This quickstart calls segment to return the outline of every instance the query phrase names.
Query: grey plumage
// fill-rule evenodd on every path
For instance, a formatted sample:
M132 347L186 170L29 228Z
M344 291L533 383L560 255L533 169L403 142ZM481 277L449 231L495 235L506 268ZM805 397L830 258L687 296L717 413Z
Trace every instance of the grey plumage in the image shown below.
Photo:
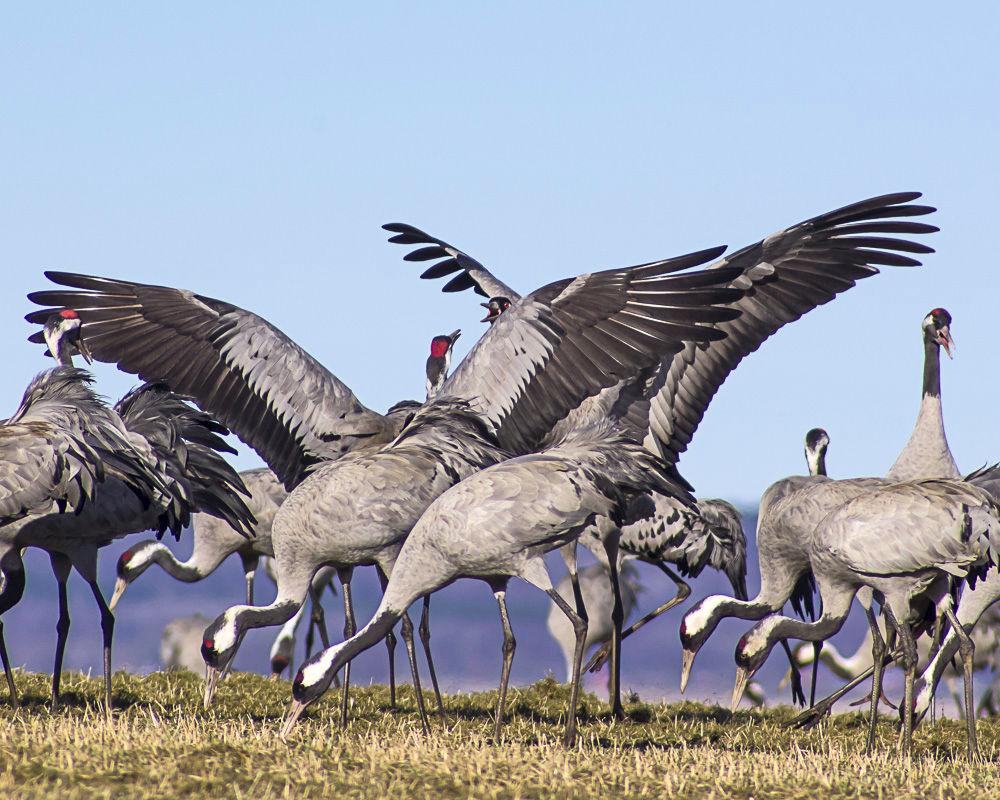
M172 288L68 273L46 272L48 279L74 290L60 289L33 293L29 299L49 308L26 315L30 322L44 322L56 306L75 309L83 323L82 337L97 360L110 362L149 381L165 381L174 391L189 396L252 447L291 490L315 465L394 437L399 422L364 407L350 389L271 323L230 303ZM30 340L42 341L38 333Z
M113 611L128 586L155 563L173 577L184 582L199 581L211 574L229 555L238 554L243 562L247 580L248 603L252 602L253 573L256 569L259 557L274 555L271 540L271 525L278 508L287 496L287 491L267 467L239 473L240 480L249 493L247 504L255 521L248 537L242 534L223 518L200 512L191 515L191 535L193 546L191 556L182 562L164 545L157 540L147 540L134 544L120 556L117 566L117 582L109 606Z
M874 592L902 641L905 672L903 752L908 754L913 722L913 687L917 657L911 618L914 600L925 598L958 629L951 603L951 577L967 578L979 571L995 570L1000 542L1000 504L988 493L966 481L931 480L883 485L843 503L818 524L809 547L810 562L823 600L823 613L815 623L804 623L787 617L773 616L759 623L739 641L736 654L738 668L734 704L746 680L762 665L775 641L794 637L811 641L829 638L844 624L854 596L863 590L862 603L869 608L869 620L875 643L875 666L869 748L874 741L874 726L885 648L869 607ZM966 694L971 706L971 657L966 668ZM975 727L969 728L969 755L975 752Z
M214 668L226 663L245 628L285 622L301 604L312 573L323 563L348 571L356 565L376 563L388 575L404 539L430 502L466 476L510 455L505 440L521 450L530 449L547 430L585 397L607 386L656 364L663 353L678 348L682 337L718 337L702 323L732 317L732 312L716 304L740 297L739 290L713 288L733 276L728 270L670 274L706 260L704 252L630 269L605 271L556 282L537 290L503 315L444 384L437 398L422 407L394 440L379 451L328 464L317 470L292 493L275 518L274 547L280 575L286 581L274 603L261 609L233 608L206 632L205 658ZM408 617L403 618L404 639L410 637ZM595 347L607 347L610 354L592 354ZM345 584L345 604L349 604L349 589Z
M907 218L929 214L935 209L914 203L921 195L913 191L870 198L803 221L709 264L709 269L735 269L729 285L745 293L733 306L741 315L709 324L725 337L710 342L693 340L662 360L655 391L648 399L648 426L657 434L648 443L658 442L666 462L675 464L690 442L714 394L735 367L781 327L854 286L857 281L879 273L878 266L916 266L920 262L904 253L923 254L933 252L931 247L896 236L928 234L938 229L934 226ZM434 244L410 254L406 260L446 259L423 273L425 279L460 272L444 289L453 292L472 287L485 296L500 294L515 301L513 311L520 305L518 294L505 285L491 286L486 282L498 280L478 262L461 251L410 226L395 224L384 227L401 235L389 240L403 244Z
M509 578L517 575L546 592L573 623L577 639L574 657L574 673L567 727L567 743L575 736L575 707L586 624L553 588L542 556L548 551L574 543L583 531L601 519L618 526L629 498L648 490L682 497L686 490L673 483L664 465L646 450L606 424L570 432L563 441L542 452L509 459L472 474L433 500L402 546L381 603L371 622L351 639L316 656L304 666L292 687L296 703L286 720L285 733L306 705L324 692L337 669L379 640L414 601L464 576L484 579L497 595L505 631L504 662L497 719L499 728L513 648L513 636L508 625L504 595Z
M831 481L825 475L813 474L807 476L792 476L772 484L762 496L758 516L757 544L762 584L756 596L747 601L720 595L709 596L700 601L682 618L680 636L683 649L682 660L681 689L685 689L696 654L724 618L759 619L780 609L789 599L800 614L812 616L813 587L808 558L808 546L814 526L831 510L854 495L877 483L877 479L854 481ZM830 441L826 432L815 428L806 435L805 457L811 472L825 471L825 454Z

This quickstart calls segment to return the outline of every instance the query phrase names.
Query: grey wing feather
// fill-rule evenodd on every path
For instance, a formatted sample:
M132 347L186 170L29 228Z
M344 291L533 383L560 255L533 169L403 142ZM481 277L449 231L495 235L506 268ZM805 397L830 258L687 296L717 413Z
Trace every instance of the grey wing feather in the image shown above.
M984 491L964 482L935 480L896 484L853 499L836 511L820 528L832 524L832 530L823 532L818 542L832 551L846 564L859 573L874 575L904 574L934 567L961 576L971 564L983 558L1000 533L1000 506Z
M720 305L736 301L744 290L719 285L731 283L740 271L724 269L671 274L715 258L722 250L718 248L628 269L610 270L556 282L533 292L500 316L442 387L441 394L465 399L495 427L503 445L517 453L532 449L557 421L588 397L659 363L665 354L679 352L685 340L704 341L722 337L726 334L710 324L733 318L738 313Z
M316 462L335 458L384 434L385 418L362 405L350 389L294 342L261 317L226 302L168 287L58 272L45 273L55 283L74 289L33 292L28 299L49 308L26 315L28 322L44 322L54 308L73 307L80 315L84 340L96 358L150 381L164 381L175 391L191 397L260 454L288 488L298 484Z
M424 271L420 277L424 279L434 279L454 275L442 289L446 292L457 292L470 288L483 297L505 297L512 302L520 301L521 295L497 278L479 262L459 249L412 226L404 223L389 223L382 226L385 230L396 234L388 240L392 243L407 245L424 245L404 256L404 261L424 262L432 260L436 262Z
M93 378L85 371L68 367L59 367L39 374L30 384L16 413L0 426L0 520L7 522L29 513L45 513L55 508L79 511L94 496L96 484L104 481L107 471L120 475L136 493L149 497L161 487L134 449L118 418L88 387Z
M741 273L731 284L747 292L734 306L742 312L738 318L713 325L727 337L707 344L689 343L666 363L650 409L650 446L659 441L659 452L668 462L675 463L688 446L714 394L737 365L780 328L854 286L857 281L879 273L875 265L914 266L920 262L899 252L923 254L933 252L930 247L894 236L875 234L923 234L936 231L937 227L894 217L910 217L932 213L932 207L910 204L921 195L915 192L875 197L807 220L750 245L713 264L711 268L738 267Z

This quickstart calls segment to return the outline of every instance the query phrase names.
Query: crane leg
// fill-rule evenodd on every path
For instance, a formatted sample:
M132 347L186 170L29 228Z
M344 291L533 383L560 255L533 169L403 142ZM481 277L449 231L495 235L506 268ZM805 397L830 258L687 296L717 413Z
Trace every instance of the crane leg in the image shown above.
M587 620L571 609L564 599L554 589L550 588L545 591L552 600L568 618L573 626L576 639L570 697L564 741L565 747L570 747L574 744L576 736L576 716L581 680L581 665L587 632Z
M385 640L388 653L390 704L390 709L395 710L397 706L396 697L395 658L395 652L397 641L394 633L391 628L386 636ZM382 591L384 595L388 582L388 577L380 565L376 567L380 582Z
M872 636L873 671L869 727L865 753L871 754L873 750L877 731L878 711L878 706L882 691L882 681L885 663L886 647L876 618L873 610L869 607L866 612Z
M114 627L115 619L113 614L110 610L96 581L88 581L101 613L101 623L103 638L104 693L106 715L110 720L112 713L111 658Z
M0 620L0 659L2 662L8 687L10 701L13 708L19 708L19 701L15 683L3 634L3 624Z
M794 654L791 649L788 641L783 639L781 643L789 662L790 666L789 681L792 694L793 702L799 705L805 705L805 695L803 689L800 675ZM815 676L815 664L813 673Z
M356 623L354 614L351 587L351 581L353 569L338 570L343 590L343 599L345 616L344 637L345 641L353 637L356 631ZM341 699L341 727L346 728L348 720L349 691L351 664L349 661L344 667L344 674Z
M498 695L498 700L494 731L494 739L496 743L500 743L502 723L504 716L511 667L516 647L516 641L509 620L505 597L506 583L501 588L497 588L493 593L498 603L503 632L502 657L502 667Z
M677 588L677 594L673 598L647 614L624 630L621 637L623 641L654 619L686 600L691 595L691 588L685 581L662 562L655 562L655 566L659 567L675 584ZM611 643L606 643L596 650L584 669L585 671L596 672L600 670L607 661L611 653Z
M425 734L429 732L430 728L427 716L421 687L413 634L413 625L407 611L403 616L401 626L401 632L409 660L416 700L422 728Z
M67 583L65 575L58 582L59 615L56 627L57 639L53 671L50 703L52 711L57 710L59 703L61 674L67 638L70 627L70 618L68 606Z
M605 538L604 543L608 558L609 571L614 601L612 612L612 627L609 696L614 717L620 720L625 718L621 697L621 651L624 610L621 594L618 567L618 548L620 533L616 530Z
M978 760L978 749L976 729L976 714L973 689L973 660L975 648L974 642L959 621L953 610L949 604L944 613L958 638L963 667L965 713L967 728L967 754L969 761Z
M23 595L25 584L25 574L19 553L11 550L3 559L9 563L3 564L3 588L0 594L0 658L2 662L8 687L10 702L13 708L17 709L20 705L3 633L2 615L19 602Z
M424 595L421 619L418 630L428 667L436 699L439 714L443 720L447 719L432 657L430 645L429 611L430 605L430 594Z
M811 708L815 703L817 686L818 668L820 657L824 644L822 640L813 642L813 660L810 683L809 704Z
M883 614L887 615L898 633L902 652L902 663L904 670L904 693L903 724L900 732L899 747L901 757L905 760L911 759L912 749L912 737L914 724L913 701L913 693L917 660L917 648L909 624L904 620L898 620L887 605L883 610Z

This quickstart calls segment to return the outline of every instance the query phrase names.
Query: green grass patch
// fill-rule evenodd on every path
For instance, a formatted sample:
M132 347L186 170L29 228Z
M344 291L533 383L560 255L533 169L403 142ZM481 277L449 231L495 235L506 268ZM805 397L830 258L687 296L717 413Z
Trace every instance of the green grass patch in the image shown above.
M606 704L587 694L583 697L579 745L568 752L560 744L567 690L550 679L512 692L503 742L492 741L493 692L458 694L446 697L447 720L432 716L432 734L421 735L412 690L401 686L398 709L391 712L385 686L352 689L352 719L346 732L339 726L339 692L333 690L304 717L286 744L276 734L290 698L289 684L250 674L235 674L221 684L213 710L201 710L201 680L186 672L115 676L116 718L108 724L97 704L101 683L70 672L64 676L64 706L54 714L47 709L48 676L18 673L23 706L18 711L0 701L0 798L110 798L114 797L271 798L465 797L576 798L621 796L679 800L686 798L955 798L996 796L1000 782L997 760L998 722L978 723L983 764L969 765L964 758L964 726L953 719L924 724L916 731L914 762L901 765L895 753L895 722L887 716L880 725L880 753L864 757L865 720L858 714L841 714L809 733L784 728L792 709L736 713L694 703L664 704L629 703L627 721L613 721Z

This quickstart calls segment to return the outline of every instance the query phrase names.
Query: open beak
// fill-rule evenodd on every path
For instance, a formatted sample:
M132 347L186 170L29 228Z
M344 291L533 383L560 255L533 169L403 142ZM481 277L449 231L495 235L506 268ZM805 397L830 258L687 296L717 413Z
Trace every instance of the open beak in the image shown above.
M73 344L79 353L88 364L93 364L93 357L81 333L81 329L77 326L75 335L73 339Z
M109 603L109 610L114 611L117 604L124 593L128 585L127 581L120 576L116 581L113 593Z
M696 655L696 651L684 649L682 652L680 690L683 695L685 691Z
M283 721L279 735L282 741L287 741L287 737L307 707L307 704L293 699L292 703Z
M491 307L489 303L481 303L480 305L488 310L488 312L486 316L479 321L482 322L491 322L496 319L499 315L499 313L496 313Z
M207 666L206 671L206 675L203 704L203 708L207 711L211 706L214 696L215 691L221 676L221 670L215 667Z
M938 330L937 337L937 341L945 350L949 358L953 358L955 346L955 343L952 337L948 326L944 326Z
M451 333L449 339L450 337L453 346L454 344L461 335L461 329L457 329Z
M735 713L741 701L744 694L751 675L749 671L742 667L738 667L731 702L731 711Z

